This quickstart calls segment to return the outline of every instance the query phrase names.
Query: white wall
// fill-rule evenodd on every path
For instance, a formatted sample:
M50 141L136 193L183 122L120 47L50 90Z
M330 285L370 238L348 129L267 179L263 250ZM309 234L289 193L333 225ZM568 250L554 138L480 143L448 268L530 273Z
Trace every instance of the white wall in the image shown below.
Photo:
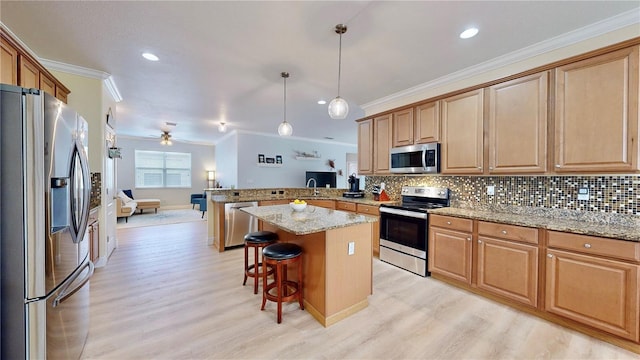
M238 137L237 132L233 131L218 142L215 147L216 165L216 179L222 187L230 187L232 186L237 187L238 171Z
M335 166L334 171L342 170L343 174L337 176L337 188L347 188L346 154L357 152L357 146L337 143L313 141L307 139L289 138L251 133L239 132L237 136L237 147L238 151L237 160L237 182L233 185L237 188L305 187L305 171L333 171L327 164L328 159L334 160ZM258 167L258 154L263 154L267 157L274 157L281 154L283 160L282 167ZM319 160L296 160L296 151L310 153L316 152L321 155ZM219 168L227 156L217 147L217 161ZM228 182L221 177L221 181L225 186Z
M215 156L216 151L213 145L202 145L183 143L174 140L172 146L161 146L159 139L149 139L118 136L117 146L121 148L122 159L116 160L117 172L117 183L119 189L132 189L135 198L156 198L161 200L161 207L178 207L190 204L190 193L202 193L204 188L208 187L205 171L215 169L216 165ZM192 159L192 187L183 189L165 189L161 188L151 189L135 189L135 150L167 151L191 153Z

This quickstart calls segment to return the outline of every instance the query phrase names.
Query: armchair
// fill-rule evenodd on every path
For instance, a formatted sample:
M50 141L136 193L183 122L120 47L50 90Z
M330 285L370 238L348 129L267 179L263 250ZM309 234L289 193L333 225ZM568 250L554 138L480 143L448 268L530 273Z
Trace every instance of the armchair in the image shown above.
M199 210L202 211L202 215L201 218L204 218L204 215L207 210L207 203L206 192L201 199L199 201Z
M206 193L200 193L196 194L191 194L190 202L192 205L192 209L194 209L196 204L201 204L201 200L204 198L206 198Z

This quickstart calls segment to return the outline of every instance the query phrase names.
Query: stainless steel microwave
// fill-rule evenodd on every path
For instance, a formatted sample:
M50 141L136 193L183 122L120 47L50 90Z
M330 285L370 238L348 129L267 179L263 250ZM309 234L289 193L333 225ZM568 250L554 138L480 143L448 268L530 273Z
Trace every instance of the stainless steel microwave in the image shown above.
M440 143L428 143L394 148L390 149L390 171L393 173L440 173Z

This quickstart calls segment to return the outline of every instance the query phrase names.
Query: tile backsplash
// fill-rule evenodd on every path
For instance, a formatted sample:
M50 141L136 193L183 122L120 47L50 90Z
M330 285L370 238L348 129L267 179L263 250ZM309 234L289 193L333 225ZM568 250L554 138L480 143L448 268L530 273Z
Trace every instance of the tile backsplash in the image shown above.
M640 216L640 175L565 176L411 176L366 176L365 191L370 194L374 186L384 182L388 194L394 199L400 199L400 190L403 185L419 186L417 185L447 187L451 190L452 204L457 206L478 205L522 206L609 213L628 214ZM577 200L578 188L589 188L589 200ZM495 195L487 195L487 186L495 186Z

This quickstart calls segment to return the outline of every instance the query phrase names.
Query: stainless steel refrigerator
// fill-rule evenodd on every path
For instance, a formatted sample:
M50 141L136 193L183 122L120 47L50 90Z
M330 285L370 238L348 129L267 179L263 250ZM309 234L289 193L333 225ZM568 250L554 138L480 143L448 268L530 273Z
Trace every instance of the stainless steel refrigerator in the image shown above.
M88 335L89 319L89 282L95 268L89 258L89 244L87 230L91 186L87 155L87 123L80 115L57 99L41 91L0 84L0 268L1 272L0 359L79 359Z

